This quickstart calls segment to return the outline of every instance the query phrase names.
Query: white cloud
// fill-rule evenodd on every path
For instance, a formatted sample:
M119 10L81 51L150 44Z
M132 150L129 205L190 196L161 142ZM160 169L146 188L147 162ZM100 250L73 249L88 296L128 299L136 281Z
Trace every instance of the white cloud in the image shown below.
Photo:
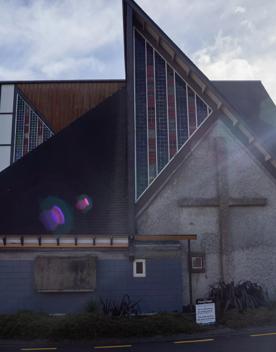
M256 67L248 62L248 61L243 55L243 51L238 39L227 36L223 36L220 31L215 39L214 44L196 52L193 55L194 60L206 75L211 79L227 79L231 80L248 79L254 79L256 75Z
M235 79L244 80L248 79L261 80L271 96L276 102L276 78L274 74L276 55L276 23L274 17L276 10L276 2L265 0L261 2L257 0L234 0L227 2L220 0L207 1L201 0L194 2L179 0L168 1L165 8L159 5L159 0L141 0L139 1L163 29L164 27L172 38L180 47L210 79L228 80Z
M117 78L124 77L123 29L122 22L121 0L61 0L57 1L41 0L15 0L11 1L0 1L0 79L42 79ZM221 0L204 1L172 0L160 3L160 0L137 0L138 3L195 63L211 79L261 79L276 102L276 77L274 80L274 63L276 55L276 24L274 17L276 10L276 2L253 0L232 0L228 2Z
M76 77L84 71L89 75L103 73L104 68L111 59L108 53L108 47L117 45L118 49L117 55L123 58L122 37L122 24L120 20L121 16L121 9L118 3L110 5L110 1L64 0L54 1L40 0L25 2L19 0L12 2L0 2L0 9L0 77L3 77L2 71L16 71L22 79L27 73L25 79L40 78L61 78ZM119 70L123 71L123 61Z
M237 6L234 11L234 12L238 14L242 14L246 12L246 9L245 8L241 6Z

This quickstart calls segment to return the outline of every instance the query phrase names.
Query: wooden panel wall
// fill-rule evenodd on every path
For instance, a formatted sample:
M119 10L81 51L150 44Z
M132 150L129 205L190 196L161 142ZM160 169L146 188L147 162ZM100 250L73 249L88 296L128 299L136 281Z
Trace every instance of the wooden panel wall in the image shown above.
M125 85L125 81L119 80L117 81L102 81L80 82L40 82L20 83L17 86L37 111L43 115L50 127L52 127L55 134L68 125L77 118L89 110L94 107L113 94Z

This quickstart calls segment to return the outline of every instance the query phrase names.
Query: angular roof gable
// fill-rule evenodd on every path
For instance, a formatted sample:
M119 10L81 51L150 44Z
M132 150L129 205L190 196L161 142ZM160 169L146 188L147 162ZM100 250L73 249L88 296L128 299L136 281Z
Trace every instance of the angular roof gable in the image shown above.
M134 84L133 49L133 27L137 28L139 31L153 47L168 63L205 102L212 108L213 112L201 126L202 131L193 134L186 148L181 149L178 156L166 166L165 170L156 178L138 200L136 204L136 213L141 211L155 196L164 185L179 166L191 148L205 132L218 117L223 119L235 133L243 142L265 165L275 176L276 161L274 159L274 155L267 150L262 138L254 133L254 129L247 122L247 118L243 115L248 112L238 106L232 97L228 97L220 87L208 79L193 63L150 18L133 0L123 0L126 72L128 93L131 98L128 102L129 119L133 119L134 103L133 88ZM134 135L129 135L129 147L133 148ZM131 182L134 186L134 176ZM133 193L131 199L135 199ZM134 154L133 150L130 151Z
M122 89L92 110L88 112L68 127L11 166L0 174L0 234L46 234L51 232L45 229L39 219L43 202L51 197L59 199L58 204L64 202L69 215L65 220L65 226L58 228L59 233L106 235L127 234L128 230L127 214L128 208L126 154L126 126L125 103L125 90ZM83 213L77 210L75 206L78 196L86 194L93 199L93 207L89 212Z
M47 123L53 128L55 134L67 126L76 119L99 104L120 89L125 86L125 80L95 80L93 81L53 81L31 82L19 82L17 86L35 109L45 117Z
M225 91L209 80L173 42L150 18L133 0L123 0L124 19L125 55L126 61L127 83L129 94L133 88L134 77L133 74L133 55L132 51L133 45L133 26L135 26L168 63L172 66L189 85L213 110L213 114L211 114L207 120L214 121L219 117L227 120L227 124L232 126L237 135L243 139L245 144L250 146L250 150L260 157L270 171L274 174L276 163L271 153L267 150L262 140L259 140L250 124L246 123L246 117L243 117L245 110L241 109L228 94L224 95ZM139 199L136 205L136 211L140 211L155 195L164 184L179 165L175 161L172 165L168 165L166 170L157 177ZM202 133L195 133L191 138L192 140L189 144L193 145ZM128 104L129 104L128 112L133 113L133 94ZM190 148L182 148L180 156L176 160L183 161L184 153ZM129 135L130 150L134 139L134 135ZM200 128L205 129L204 125L208 125L206 120ZM129 118L134 118L132 114Z

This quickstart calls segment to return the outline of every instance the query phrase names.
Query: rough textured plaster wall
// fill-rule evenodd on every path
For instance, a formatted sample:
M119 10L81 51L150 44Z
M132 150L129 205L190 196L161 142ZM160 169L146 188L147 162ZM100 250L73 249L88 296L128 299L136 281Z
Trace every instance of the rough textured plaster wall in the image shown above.
M232 208L230 212L230 234L227 243L226 262L227 274L228 280L251 280L262 284L268 291L269 295L272 299L276 299L276 195L276 186L275 179L253 158L249 152L228 133L229 163L229 175L230 195L233 197L263 197L267 198L267 206L263 207L246 207ZM225 129L222 130L226 133Z
M225 239L226 251L224 258L225 266L226 280L245 280L250 279L264 285L268 290L271 298L276 298L276 282L275 278L276 264L276 183L272 177L251 155L222 122L218 121L209 133L194 150L150 205L140 216L137 220L138 233L144 234L173 233L186 234L195 232L198 236L198 240L192 243L192 251L203 251L206 255L206 273L193 274L193 284L194 298L202 297L208 292L208 286L219 280L219 247L218 224L218 208L179 208L176 202L183 197L200 197L205 198L217 196L215 168L215 158L213 146L214 137L223 136L227 144L228 156L229 195L233 197L267 197L268 205L264 207L248 207L230 208L229 238ZM183 242L183 295L184 304L188 304L187 247L187 243Z

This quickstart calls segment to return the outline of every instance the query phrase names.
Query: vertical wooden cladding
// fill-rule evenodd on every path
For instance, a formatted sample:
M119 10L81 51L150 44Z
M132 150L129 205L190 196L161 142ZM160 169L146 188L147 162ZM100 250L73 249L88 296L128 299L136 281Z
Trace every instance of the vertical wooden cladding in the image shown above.
M42 114L53 129L55 133L57 133L80 116L97 105L120 89L125 85L125 81L102 81L80 82L52 82L24 83L18 84L18 87L23 93L36 110Z

